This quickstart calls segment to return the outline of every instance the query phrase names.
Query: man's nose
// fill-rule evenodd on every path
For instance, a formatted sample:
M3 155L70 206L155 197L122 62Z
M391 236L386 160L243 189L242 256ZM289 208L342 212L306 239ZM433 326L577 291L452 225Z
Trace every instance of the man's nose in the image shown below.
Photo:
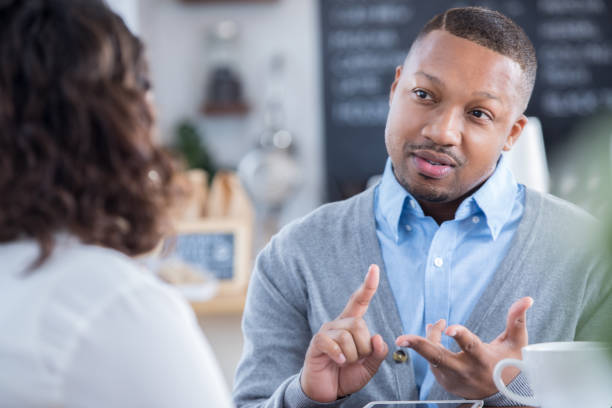
M429 121L423 128L423 135L438 145L447 146L458 145L461 141L461 137L463 130L463 110L449 108L449 109L440 110L433 112Z

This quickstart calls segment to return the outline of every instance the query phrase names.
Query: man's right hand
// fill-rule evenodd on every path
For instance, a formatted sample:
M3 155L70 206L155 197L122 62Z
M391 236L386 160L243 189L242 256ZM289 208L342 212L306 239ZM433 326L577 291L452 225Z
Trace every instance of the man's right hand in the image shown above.
M371 265L362 285L353 293L343 311L335 320L323 324L319 331L312 339L306 354L300 381L302 389L310 399L320 402L330 402L349 394L356 392L365 386L375 374L388 352L388 347L380 335L371 336L368 328L363 318L368 308L369 304L377 289L379 281L379 269L377 265Z

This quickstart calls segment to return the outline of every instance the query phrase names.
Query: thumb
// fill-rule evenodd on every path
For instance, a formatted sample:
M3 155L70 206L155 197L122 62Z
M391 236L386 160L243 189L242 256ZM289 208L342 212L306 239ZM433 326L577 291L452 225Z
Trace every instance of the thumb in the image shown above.
M533 305L533 299L530 297L523 297L512 304L508 312L506 330L506 339L512 346L520 348L528 344L528 336L526 324L526 316L527 310Z
M369 373L372 378L378 370L379 367L386 357L389 349L387 345L383 340L381 335L377 334L371 338L372 350L373 350L371 354L363 360L363 365Z

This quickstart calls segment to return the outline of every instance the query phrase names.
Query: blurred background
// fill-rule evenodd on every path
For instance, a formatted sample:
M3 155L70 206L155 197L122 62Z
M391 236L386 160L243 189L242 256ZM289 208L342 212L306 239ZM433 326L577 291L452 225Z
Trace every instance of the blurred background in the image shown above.
M480 5L502 11L522 26L536 46L539 61L538 80L527 114L532 120L508 160L519 181L537 189L559 195L601 216L610 206L600 193L609 187L612 125L612 2L606 0L499 0L495 1L411 0L111 0L107 1L146 43L158 114L159 140L182 155L190 167L204 169L210 175L222 170L235 172L248 194L255 212L249 261L279 227L326 202L345 198L364 190L383 170L386 157L383 133L388 104L388 92L396 66L400 64L419 29L431 16L453 6ZM211 341L229 385L242 348L240 300L235 308L196 308L204 330Z

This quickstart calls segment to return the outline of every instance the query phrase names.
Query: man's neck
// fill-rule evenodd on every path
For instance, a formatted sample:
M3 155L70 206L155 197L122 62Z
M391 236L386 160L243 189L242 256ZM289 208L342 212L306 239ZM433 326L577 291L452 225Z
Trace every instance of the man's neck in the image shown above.
M488 177L474 188L458 198L454 200L446 202L434 202L417 199L423 211L426 216L431 216L437 223L439 225L445 221L452 220L455 218L456 211L462 202L480 188L488 178Z
M423 211L426 216L430 216L436 221L438 225L445 221L454 219L456 211L460 204L464 198L463 197L459 199L452 202L440 203L431 202L425 201L418 201Z

